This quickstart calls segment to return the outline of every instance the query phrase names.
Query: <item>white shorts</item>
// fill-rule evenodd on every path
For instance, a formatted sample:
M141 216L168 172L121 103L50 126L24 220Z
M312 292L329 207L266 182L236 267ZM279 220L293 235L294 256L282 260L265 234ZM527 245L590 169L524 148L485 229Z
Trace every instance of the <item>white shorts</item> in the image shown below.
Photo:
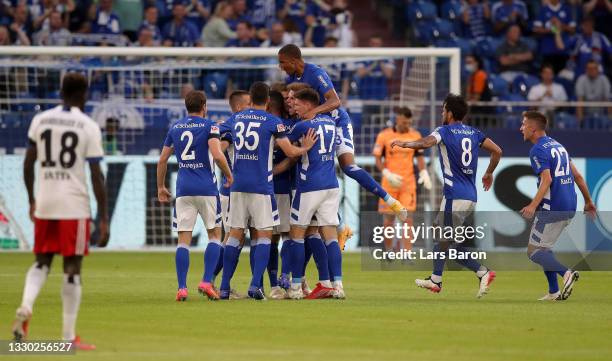
M275 234L287 233L290 229L290 220L291 202L291 198L289 194L275 194L275 197L277 204L279 216L279 225L275 226L273 232Z
M312 225L313 217L316 217L316 225L321 226L337 226L339 223L338 214L340 194L339 187L331 189L307 192L304 193L296 192L292 202L290 224L306 227Z
M552 248L565 228L571 223L571 218L554 222L544 222L536 216L531 229L529 240L529 244L539 247Z
M206 229L212 229L221 226L221 206L218 196L183 196L176 199L174 213L175 219L173 223L173 229L180 232L193 230L199 213Z
M270 195L254 193L236 192L231 192L230 196L229 215L229 223L231 228L240 228L245 229L250 226L260 230L272 230L272 227L279 225L279 213L274 195Z
M230 228L229 223L229 202L230 196L220 195L221 211L223 227L225 232L229 232Z
M346 153L354 154L353 135L353 130L351 124L347 124L346 126L342 127L336 127L336 156L338 157Z
M448 200L443 196L439 212L434 223L439 226L448 226L455 227L464 225L465 221L474 211L476 206L476 202L460 199Z

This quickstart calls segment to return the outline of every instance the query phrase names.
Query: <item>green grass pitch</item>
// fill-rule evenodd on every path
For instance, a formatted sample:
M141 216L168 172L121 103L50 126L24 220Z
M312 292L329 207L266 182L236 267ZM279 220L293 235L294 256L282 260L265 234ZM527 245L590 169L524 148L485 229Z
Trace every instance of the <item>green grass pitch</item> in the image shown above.
M191 252L191 266L189 275L190 297L186 303L174 302L176 285L173 253L94 253L85 259L83 277L83 299L77 328L84 341L95 343L98 349L73 356L45 356L43 360L242 360L434 360L612 360L612 272L583 272L571 298L564 302L543 303L535 300L546 292L545 279L540 272L499 272L489 295L480 300L475 299L476 283L473 273L456 271L446 272L443 292L437 295L415 288L413 279L418 276L427 276L427 272L393 271L362 271L358 254L345 255L345 278L346 300L292 301L207 301L195 291L202 271L202 252ZM14 312L20 301L25 274L33 259L32 254L18 253L0 253L0 311L1 339L9 339ZM49 279L36 303L30 329L30 339L55 339L61 334L61 259L56 259ZM243 255L232 286L244 292L248 283L248 256ZM40 356L9 357L1 354L1 360L39 360ZM314 286L315 270L313 264L308 271L308 278Z

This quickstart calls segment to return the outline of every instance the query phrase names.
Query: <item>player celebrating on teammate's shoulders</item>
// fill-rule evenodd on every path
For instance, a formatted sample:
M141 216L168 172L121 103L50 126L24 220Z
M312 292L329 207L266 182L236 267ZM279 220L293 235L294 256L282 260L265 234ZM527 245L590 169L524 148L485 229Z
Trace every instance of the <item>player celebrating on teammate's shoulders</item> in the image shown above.
M412 212L416 211L417 204L416 199L416 187L417 181L414 175L414 158L416 154L419 173L418 183L423 185L427 190L431 189L431 181L425 163L422 151L415 151L410 148L392 148L391 145L394 140L409 141L421 139L421 134L412 127L412 114L409 108L405 107L395 109L396 118L394 126L383 130L377 136L373 153L376 159L376 166L383 174L382 186L391 196L397 199L404 205L410 213L406 221L407 225L412 225ZM394 226L395 216L386 203L381 200L379 204L379 212L383 214L384 227ZM412 244L409 239L402 239L399 249L412 249ZM385 249L392 250L392 239L385 239Z
M523 114L521 130L524 140L534 144L529 153L532 168L538 177L538 190L531 203L521 210L522 215L529 219L535 217L530 234L528 246L528 253L530 260L542 266L549 285L549 292L539 300L566 300L571 294L573 287L579 276L578 272L567 268L556 259L551 249L564 229L568 226L576 211L577 199L574 184L578 186L583 196L585 202L584 211L591 216L595 216L596 208L591 199L589 191L585 181L572 162L566 149L558 142L546 134L547 118L538 111L528 111ZM563 276L563 289L559 291L557 275Z
M300 82L306 83L319 93L320 105L312 109L306 115L309 119L318 114L328 114L335 120L337 129L336 153L342 170L346 175L355 180L363 187L385 201L392 211L396 213L401 220L405 220L407 216L407 211L401 203L389 195L367 172L356 165L354 160L353 133L351 121L345 109L341 107L341 102L327 73L321 68L314 64L304 62L299 47L293 44L289 44L282 47L277 54L280 68L288 74L287 83Z
M164 143L157 167L157 178L158 198L160 202L170 202L171 194L165 186L168 160L174 152L179 164L177 179L175 212L178 241L175 258L178 284L177 301L185 301L188 295L186 282L189 265L189 248L192 238L192 232L199 214L202 219L208 235L208 244L204 253L204 274L197 290L213 301L220 298L211 283L221 250L221 208L214 169L213 159L221 169L227 181L224 186L229 187L233 181L232 175L226 159L221 150L219 138L219 127L212 121L206 118L206 95L200 91L190 91L184 99L188 115L174 124L170 129Z
M99 164L103 156L101 131L97 123L83 113L87 95L87 80L82 74L68 73L62 78L61 95L64 104L38 114L33 118L28 133L30 144L24 160L24 179L30 203L30 217L34 223L34 252L37 259L27 272L21 307L17 309L13 330L14 338L18 341L26 338L34 304L48 276L54 254L62 254L64 275L62 288L63 314L63 340L72 341L74 347L83 350L93 350L96 346L83 343L74 332L81 299L81 269L83 256L88 254L91 215L84 164L89 163L91 181L100 217L98 246L105 247L109 239L108 219L104 178ZM34 165L38 157L42 158L38 165L38 179L36 193L34 197Z
M415 149L426 149L438 144L444 182L443 195L439 216L436 222L438 226L460 227L464 225L466 218L472 214L476 206L477 194L475 182L476 178L478 155L478 148L483 148L491 154L491 159L488 167L482 179L484 191L489 191L493 181L493 173L501 157L502 151L493 141L488 138L479 130L462 123L468 112L468 106L465 100L459 95L449 94L444 101L442 114L443 125L437 128L428 136L419 140L410 142L395 141L390 145ZM458 256L456 261L463 266L475 272L479 280L478 299L486 294L490 284L495 279L495 272L483 266L470 256L469 249L456 242L456 249ZM433 273L429 278L416 280L417 286L428 289L436 293L441 292L442 282L442 275L451 240L444 239L438 241L434 247L435 254L444 253L445 257L439 257L433 260Z
M245 228L251 224L257 231L257 237L252 278L248 293L251 298L264 299L261 281L269 260L272 231L273 227L278 224L279 217L274 194L272 167L272 157L274 143L289 157L301 156L311 148L316 140L315 132L310 132L305 136L301 147L294 147L286 137L284 126L281 120L265 111L269 101L269 86L262 82L256 82L251 87L250 92L252 107L235 115L231 125L233 142L235 147L233 169L236 181L231 187L229 217L230 235L225 248L221 292L221 298L229 298L229 285L236 267L240 247L243 241Z
M304 274L304 240L307 228L314 219L324 240L313 238L310 244L311 250L316 263L319 275L319 282L315 288L306 298L312 299L332 297L345 298L342 282L342 255L337 239L339 196L339 187L335 171L334 155L336 126L334 120L329 116L310 112L320 103L317 92L312 89L304 89L295 93L295 111L302 120L295 124L289 135L290 141L297 141L309 132L316 131L319 144L303 155L297 165L296 178L296 191L291 205L290 254L293 262L291 286L288 292L289 298L300 299L304 297L302 289L302 278ZM330 282L330 275L335 283Z

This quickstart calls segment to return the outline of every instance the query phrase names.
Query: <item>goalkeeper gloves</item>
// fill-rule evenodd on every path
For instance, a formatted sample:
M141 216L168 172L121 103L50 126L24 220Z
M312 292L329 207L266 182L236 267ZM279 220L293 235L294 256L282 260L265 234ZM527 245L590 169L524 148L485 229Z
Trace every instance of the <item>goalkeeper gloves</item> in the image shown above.
M427 169L422 169L419 173L418 181L417 182L423 186L426 190L431 190L432 186L431 180L428 172Z
M403 177L394 173L390 172L389 170L385 168L382 173L383 175L389 182L392 186L397 188L397 187L401 186L403 179Z

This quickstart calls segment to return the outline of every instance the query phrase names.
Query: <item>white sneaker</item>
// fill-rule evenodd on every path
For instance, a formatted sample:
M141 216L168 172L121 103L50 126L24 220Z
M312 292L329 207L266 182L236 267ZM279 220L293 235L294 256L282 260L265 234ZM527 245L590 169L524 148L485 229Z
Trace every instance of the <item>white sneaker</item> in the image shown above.
M579 277L579 275L578 271L573 271L575 270L568 269L565 273L563 277L564 284L563 288L561 292L561 300L567 300L570 296L572 292L574 284L578 281Z
M303 293L303 297L307 297L312 291L309 286L305 278L302 279L301 288Z
M269 298L275 300L279 300L286 299L288 298L287 291L286 291L282 288L278 286L274 287L273 286L270 290Z
M332 297L336 299L345 299L346 297L345 293L342 286L337 286L339 285L335 286L333 291L332 292Z
M490 284L494 281L496 275L495 271L491 270L487 270L487 272L481 277L480 278L479 285L479 289L477 294L477 298L481 298L482 297L488 293Z
M430 277L425 278L427 279L415 279L415 282L418 287L427 289L434 293L438 293L441 291L442 283L442 282L437 283L432 281Z
M542 297L537 300L541 301L555 301L560 299L561 292L558 291L554 293L548 293Z
M287 294L290 299L299 300L304 298L304 296L303 292L301 288L294 288L293 285L292 286L287 292Z
M32 313L27 307L22 306L17 309L15 318L12 329L15 342L16 341L21 341L26 339L27 337L29 320L31 319Z

